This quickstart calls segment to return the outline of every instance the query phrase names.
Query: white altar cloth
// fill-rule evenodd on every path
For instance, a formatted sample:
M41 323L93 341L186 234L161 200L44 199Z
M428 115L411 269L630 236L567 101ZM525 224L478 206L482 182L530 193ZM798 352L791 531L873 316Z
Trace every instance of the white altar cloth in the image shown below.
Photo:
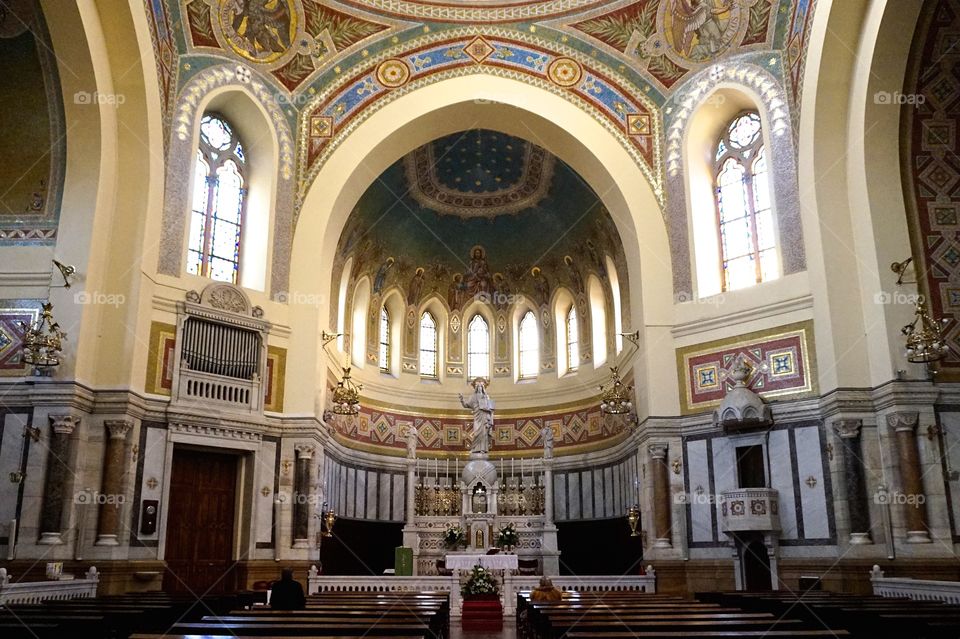
M487 569L518 569L518 558L516 554L496 554L492 555L465 553L458 553L456 554L448 554L445 558L445 564L446 568L451 570L460 569L468 570L473 568L474 566L479 565Z

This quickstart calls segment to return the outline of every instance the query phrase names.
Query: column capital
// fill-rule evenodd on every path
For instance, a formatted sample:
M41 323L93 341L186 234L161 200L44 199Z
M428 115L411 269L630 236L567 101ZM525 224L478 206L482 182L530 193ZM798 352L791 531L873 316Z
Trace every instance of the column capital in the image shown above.
M308 444L295 444L294 449L299 456L299 458L304 460L311 459L315 451L315 446Z
M125 440L133 426L133 422L129 420L122 419L118 420L105 420L104 424L109 433L109 438L112 440Z
M48 416L52 428L55 434L62 434L67 435L72 434L76 427L80 424L81 418L75 415L69 414L60 415L50 414Z
M651 456L655 459L665 460L669 447L667 443L651 443L648 448Z
M919 412L896 412L887 415L886 419L888 426L897 432L908 431L915 431L919 422Z
M859 437L861 433L862 423L862 419L839 419L833 422L833 429L837 436L843 439L855 439Z

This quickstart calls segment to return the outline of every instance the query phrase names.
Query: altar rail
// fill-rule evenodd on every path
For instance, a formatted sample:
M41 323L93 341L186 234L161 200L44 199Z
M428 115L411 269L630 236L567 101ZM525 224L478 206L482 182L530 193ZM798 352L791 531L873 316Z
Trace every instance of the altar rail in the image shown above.
M874 594L885 597L908 597L915 600L938 601L950 604L960 605L960 582L951 581L921 580L909 578L886 578L878 565L874 565L870 573L870 577Z
M449 592L451 616L458 619L461 615L460 575L446 576L321 576L313 565L308 573L308 594L330 592L396 592L429 591ZM652 566L647 566L646 574L626 576L550 576L553 585L563 591L590 592L621 591L656 592L656 575ZM534 589L539 585L540 576L520 576L507 573L503 578L501 592L504 614L512 617L515 613L517 593Z
M95 567L91 567L85 574L85 579L66 579L35 582L22 582L10 583L10 576L5 568L0 568L0 606L12 604L33 604L51 600L63 600L77 598L89 598L96 597L99 580L99 575Z

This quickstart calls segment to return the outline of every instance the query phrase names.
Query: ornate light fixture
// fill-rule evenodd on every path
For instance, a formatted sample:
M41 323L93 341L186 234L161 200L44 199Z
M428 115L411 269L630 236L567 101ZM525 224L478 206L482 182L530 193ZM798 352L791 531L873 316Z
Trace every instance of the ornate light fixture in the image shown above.
M600 408L603 413L613 415L621 415L630 413L634 410L632 400L634 387L623 383L619 371L621 367L627 365L639 349L639 330L631 333L619 333L635 347L631 351L622 357L622 361L615 366L611 367L611 378L607 383L599 387L600 395Z
M627 512L627 519L631 532L631 537L639 536L638 527L640 516L640 509L636 506L631 506Z
M612 378L606 385L600 386L601 410L605 413L615 415L625 414L631 412L633 408L632 399L633 386L624 384L621 379L619 374L618 367L611 367Z
M906 337L906 353L908 361L912 363L932 363L940 360L948 354L949 348L942 334L943 327L949 322L948 318L937 320L930 316L926 311L922 298L917 304L913 322L903 327L901 331Z
M360 406L359 398L359 394L362 389L362 385L355 384L351 378L350 373L350 367L343 367L343 379L338 381L332 392L332 412L339 415L349 415L354 416L358 414Z
M332 537L332 530L334 526L337 519L336 513L331 509L323 513L323 522L326 528L325 532L323 532L323 537Z
M25 322L18 322L24 332L22 356L24 363L30 364L34 366L33 374L39 376L49 376L51 368L60 365L60 353L62 349L62 342L66 337L66 333L61 330L58 323L53 320L52 311L53 305L48 301L43 306L41 315L32 325Z

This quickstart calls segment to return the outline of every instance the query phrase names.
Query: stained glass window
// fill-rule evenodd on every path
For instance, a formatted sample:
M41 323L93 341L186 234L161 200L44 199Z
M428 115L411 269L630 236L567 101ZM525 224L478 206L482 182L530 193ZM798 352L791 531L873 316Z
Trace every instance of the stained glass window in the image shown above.
M438 335L436 322L432 314L428 312L424 312L421 317L420 324L420 373L422 377L433 378L437 378L438 356Z
M536 317L532 312L528 311L521 320L519 327L518 343L519 347L519 379L525 379L536 378L539 367L539 334Z
M570 372L577 371L579 364L578 324L576 308L572 304L566 316L566 337L567 359L567 370Z
M199 145L194 170L194 183L188 243L187 272L220 281L236 283L239 271L241 238L245 207L246 188L245 183L245 154L235 131L221 116L206 113L201 120Z
M382 372L390 372L390 321L389 314L385 307L381 307L379 327L379 350L378 355L379 367Z
M763 145L762 124L758 113L748 112L739 115L730 123L717 145L715 190L724 290L734 290L779 277L779 259L777 254L774 222L772 213L767 154Z
M489 326L487 322L481 315L477 314L471 320L468 326L467 345L468 365L468 376L470 380L481 377L489 380L490 342Z

